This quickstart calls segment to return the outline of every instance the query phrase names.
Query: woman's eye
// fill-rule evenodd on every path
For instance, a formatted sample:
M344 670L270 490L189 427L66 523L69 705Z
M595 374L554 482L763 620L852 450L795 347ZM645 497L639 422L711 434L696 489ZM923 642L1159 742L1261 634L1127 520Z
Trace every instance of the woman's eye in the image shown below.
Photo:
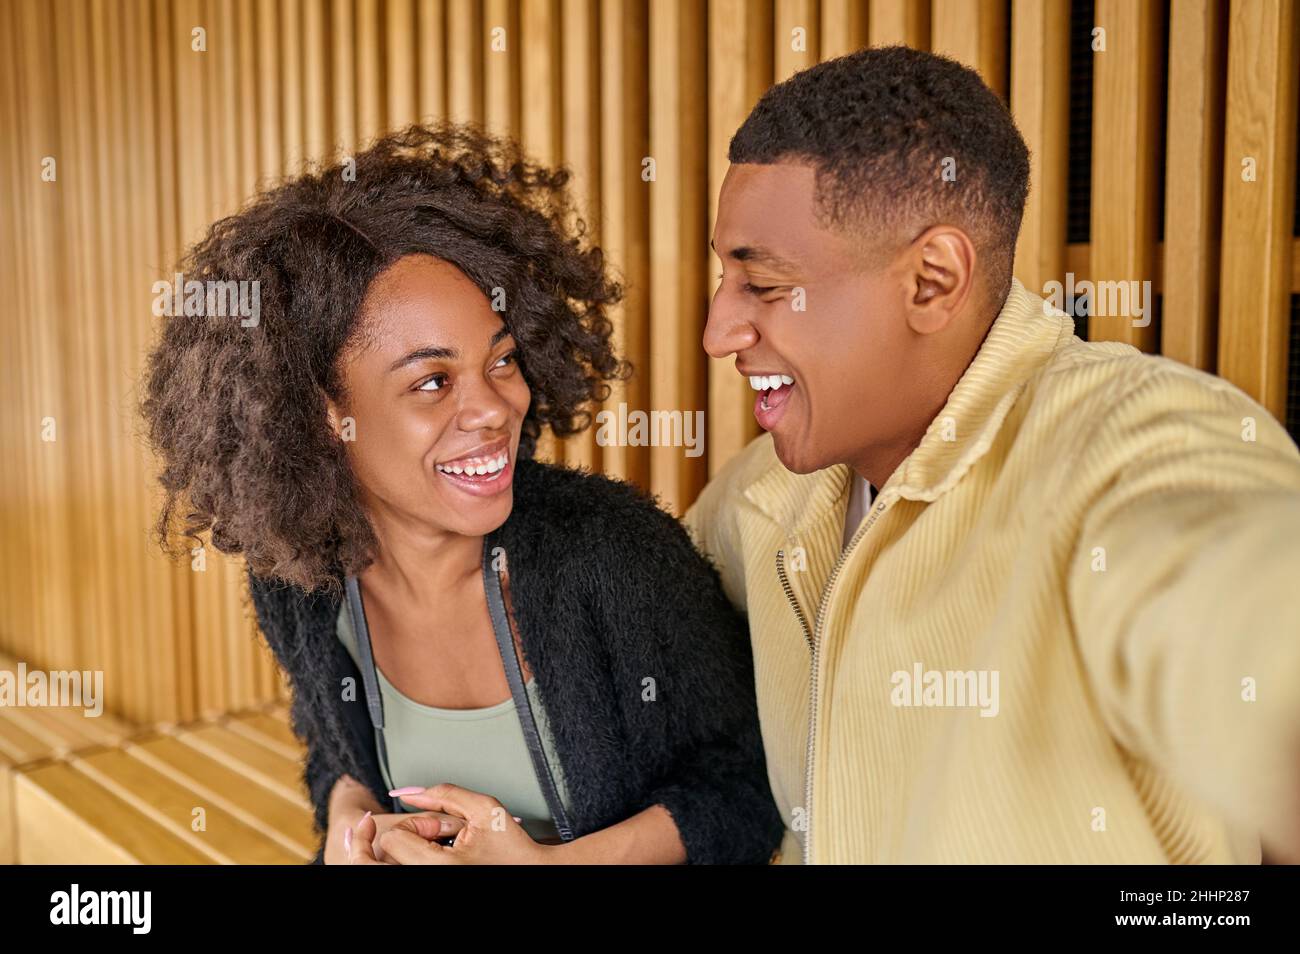
M439 390L444 386L446 375L442 374L435 374L415 389L428 392Z
M494 367L503 367L516 362L517 358L517 351L511 351L498 360Z

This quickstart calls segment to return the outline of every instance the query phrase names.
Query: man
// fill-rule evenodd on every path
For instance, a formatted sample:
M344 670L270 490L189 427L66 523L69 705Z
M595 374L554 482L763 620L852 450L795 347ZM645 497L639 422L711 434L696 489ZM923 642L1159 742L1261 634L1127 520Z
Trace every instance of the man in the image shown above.
M762 436L722 470L685 517L695 539L720 568L729 597L749 614L762 727L773 791L787 824L782 862L1258 862L1261 847L1297 858L1300 780L1300 453L1267 411L1225 381L1123 345L1079 341L1070 320L1012 278L1012 260L1027 190L1028 152L1005 107L973 72L945 58L901 48L870 49L814 67L769 90L732 140L713 239L724 270L703 337L706 350L751 379Z

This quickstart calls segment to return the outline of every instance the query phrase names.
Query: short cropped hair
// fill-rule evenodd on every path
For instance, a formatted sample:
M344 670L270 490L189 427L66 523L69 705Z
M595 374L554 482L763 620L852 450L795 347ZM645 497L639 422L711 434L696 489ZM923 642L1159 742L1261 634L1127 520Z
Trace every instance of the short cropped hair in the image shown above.
M818 214L825 223L889 241L909 241L934 224L953 224L967 232L983 262L987 288L1000 304L1009 291L1015 246L1029 189L1029 151L1006 106L974 70L946 57L901 46L868 48L811 67L768 89L730 142L730 162L764 164L793 160L808 162L816 168Z

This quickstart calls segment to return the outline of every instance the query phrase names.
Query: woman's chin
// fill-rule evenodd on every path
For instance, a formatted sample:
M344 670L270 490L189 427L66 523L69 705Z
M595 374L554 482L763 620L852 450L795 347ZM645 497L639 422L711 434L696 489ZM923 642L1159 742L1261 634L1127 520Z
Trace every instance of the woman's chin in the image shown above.
M481 497L464 494L444 493L440 495L445 507L437 522L453 532L466 536L481 537L499 528L509 517L513 507L513 494L508 487L503 493L489 497Z

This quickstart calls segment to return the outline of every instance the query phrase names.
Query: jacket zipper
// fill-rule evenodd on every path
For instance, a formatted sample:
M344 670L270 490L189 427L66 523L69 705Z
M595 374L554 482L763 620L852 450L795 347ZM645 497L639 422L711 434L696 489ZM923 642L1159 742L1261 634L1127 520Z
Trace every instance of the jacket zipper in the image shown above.
M807 826L803 843L802 862L806 865L811 864L812 833L813 755L815 741L818 692L817 677L821 642L818 638L822 618L836 577L850 552L888 505L881 500L873 507L870 515L854 534L834 565L822 593L813 629L809 629L806 617L793 592L784 567L784 549L777 551L777 572L788 602L796 613L811 651L811 669L809 703L809 727L805 760L805 821Z

